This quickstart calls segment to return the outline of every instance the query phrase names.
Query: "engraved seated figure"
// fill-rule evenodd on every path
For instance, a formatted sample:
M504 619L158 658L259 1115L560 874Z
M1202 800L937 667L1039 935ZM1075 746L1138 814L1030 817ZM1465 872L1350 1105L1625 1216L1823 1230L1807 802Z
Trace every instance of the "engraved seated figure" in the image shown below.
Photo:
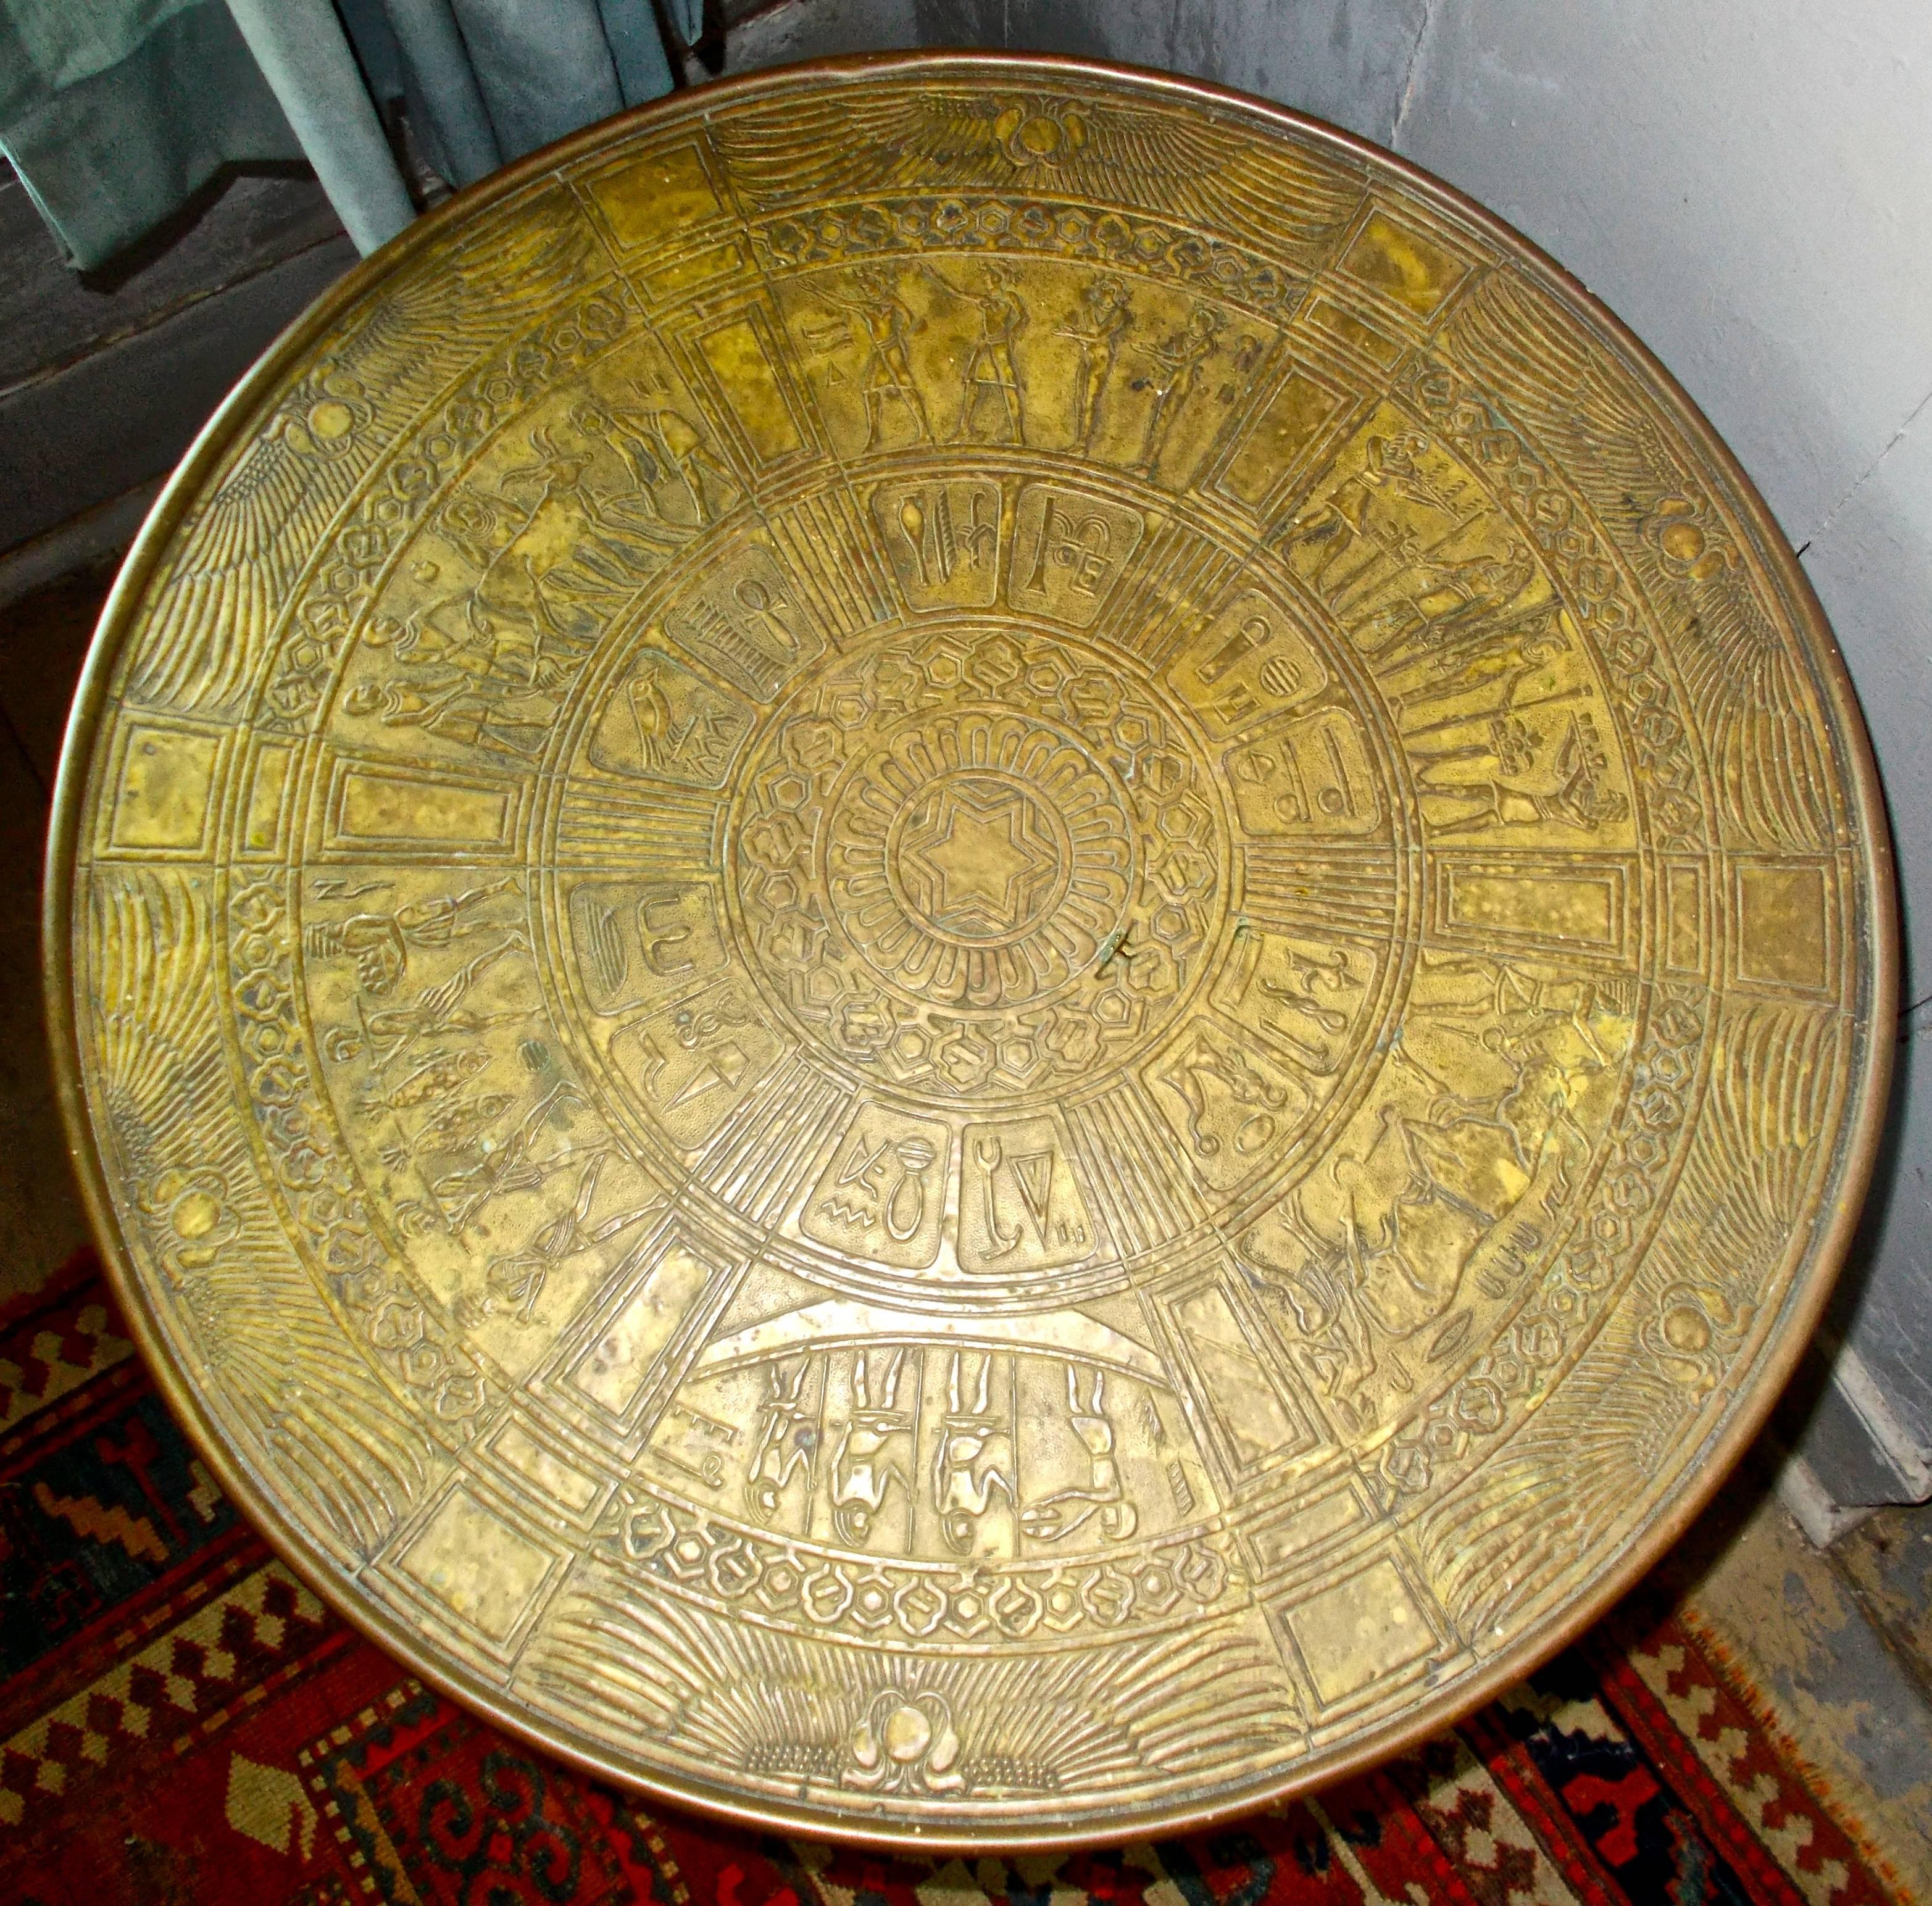
M1394 1056L1422 1085L1420 1104L1407 1096L1383 1104L1374 1137L1363 1151L1340 1157L1297 1196L1297 1208L1307 1229L1340 1244L1346 1277L1371 1322L1390 1338L1406 1339L1444 1316L1456 1301L1472 1268L1485 1294L1498 1295L1502 1259L1521 1241L1505 1220L1533 1213L1564 1194L1588 1143L1569 1107L1576 1073L1540 1051L1514 1052L1505 1034L1490 1046L1512 1073L1508 1085L1484 1099L1454 1093L1398 1042Z

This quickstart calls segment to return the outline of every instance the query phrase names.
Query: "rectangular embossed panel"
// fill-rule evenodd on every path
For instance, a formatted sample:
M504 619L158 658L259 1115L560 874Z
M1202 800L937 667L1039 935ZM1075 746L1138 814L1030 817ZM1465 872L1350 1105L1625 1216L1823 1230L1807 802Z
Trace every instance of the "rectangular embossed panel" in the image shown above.
M1345 1486L1309 1501L1301 1502L1288 1513L1258 1523L1244 1539L1244 1545L1259 1573L1272 1575L1291 1566L1298 1559L1333 1544L1334 1538L1368 1527L1371 1519L1354 1490Z
M950 1160L951 1134L944 1124L862 1100L804 1206L799 1223L806 1237L869 1261L907 1269L922 1268L934 1262L940 1245Z
M463 781L454 776L403 769L337 763L324 830L326 846L336 850L389 845L442 849L466 848L500 853L514 845L522 790L510 784Z
M698 995L685 1007L664 1010L623 1028L610 1048L613 1062L643 1097L676 1144L690 1150L702 1146L749 1094L784 1049L779 1037L758 1019L744 992L728 980Z
M750 317L744 316L704 334L698 346L716 374L751 446L760 458L770 461L802 449L803 442L775 374L758 328Z
M626 249L657 241L667 216L682 224L718 215L722 209L698 145L681 143L582 181L582 188L600 212L620 248Z
M1212 1284L1180 1297L1171 1307L1172 1324L1184 1343L1198 1384L1198 1401L1209 1417L1233 1480L1256 1474L1268 1465L1312 1447L1314 1439L1278 1391L1260 1350L1249 1337L1224 1291Z
M898 483L881 486L872 497L872 515L901 588L916 608L990 607L997 599L1003 525L1002 500L998 484L984 479Z
M592 1011L607 1016L660 1001L722 968L728 962L716 890L706 883L662 881L650 882L585 882L569 889L567 912L578 977Z
M1426 1656L1438 1643L1435 1626L1394 1562L1382 1558L1350 1577L1310 1594L1275 1604L1276 1617L1294 1645L1318 1698L1324 1706L1336 1706L1360 1693L1377 1681Z
M530 1540L467 1490L460 1487L447 1497L398 1556L394 1565L454 1616L500 1646L512 1637L554 1571L561 1568L560 1558Z
M1664 950L1666 962L1674 971L1701 974L1704 967L1707 928L1704 917L1705 877L1702 863L1688 863L1666 867L1664 876Z
M760 700L769 700L800 668L824 651L824 638L806 607L802 592L770 551L755 543L730 554L708 569L698 587L665 613L665 626L670 635Z
M1357 836L1374 831L1382 815L1376 775L1362 726L1352 713L1329 708L1265 733L1262 739L1228 753L1225 764L1244 827L1258 836L1289 834Z
M1057 485L1031 484L1022 491L1018 507L1008 597L1016 608L1039 613L1078 627L1086 627L1097 617L1106 596L1141 541L1144 523L1138 510Z
M1486 944L1501 943L1524 950L1622 960L1629 951L1628 875L1622 863L1478 861L1438 854L1431 910L1432 929L1443 939Z
M599 1499L604 1485L561 1458L514 1421L498 1433L491 1445L492 1453L525 1481L543 1499L559 1502L577 1516L582 1517Z
M1378 209L1370 214L1341 260L1337 269L1344 275L1422 319L1434 317L1467 274L1467 268L1460 259L1407 223Z
M592 735L589 751L591 762L608 773L712 788L721 783L753 720L752 710L736 695L695 674L656 647L645 648L611 695Z
M1222 479L1222 487L1251 506L1262 504L1340 407L1342 399L1310 376L1297 369L1284 379L1259 412Z
M604 1328L571 1372L569 1381L575 1389L614 1417L627 1416L642 1394L652 1367L714 1274L714 1268L680 1244L673 1243L608 1321Z
M112 807L108 839L110 851L194 852L202 845L209 822L211 799L223 749L221 737L200 731L158 725L133 725L124 743L119 786Z
M668 300L693 287L744 272L750 264L743 248L734 240L693 254L676 265L645 275L645 284L654 300Z
M963 1137L958 1250L962 1267L970 1271L1040 1271L1068 1267L1090 1257L1096 1247L1096 1232L1070 1164L1058 1124L1051 1115L967 1127Z
M1169 683L1219 739L1312 699L1327 684L1330 677L1312 641L1280 604L1256 589L1243 589L1186 644L1164 672Z
M1781 990L1816 994L1826 989L1831 978L1829 900L1831 888L1826 869L1819 863L1744 863L1735 869L1736 930L1734 969L1739 981Z
M290 749L265 743L256 749L250 773L243 847L250 854L275 852L280 842L284 796L295 757Z
M1359 316L1326 300L1314 298L1310 302L1304 321L1349 352L1384 368L1394 364L1408 347L1402 342L1364 321Z

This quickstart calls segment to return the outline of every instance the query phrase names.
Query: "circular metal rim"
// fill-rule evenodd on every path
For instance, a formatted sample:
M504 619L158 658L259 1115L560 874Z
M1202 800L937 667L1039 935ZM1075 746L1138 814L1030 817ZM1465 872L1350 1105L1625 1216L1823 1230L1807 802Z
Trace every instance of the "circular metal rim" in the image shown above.
M571 134L457 194L346 272L278 336L215 410L152 506L106 599L80 679L61 755L50 825L41 926L44 1005L58 1103L88 1220L116 1295L155 1385L245 1518L334 1613L426 1682L528 1745L592 1776L730 1824L906 1853L1060 1851L1197 1830L1324 1787L1378 1765L1460 1720L1550 1658L1598 1619L1670 1550L1716 1493L1770 1414L1820 1322L1858 1224L1887 1118L1898 995L1900 921L1887 810L1861 707L1828 620L1788 541L1750 477L1687 392L1634 333L1574 275L1494 212L1398 155L1337 127L1229 89L1152 69L1060 56L925 49L806 62L697 87ZM127 1260L81 1084L69 934L80 815L110 680L135 605L200 484L272 383L328 323L418 251L471 212L602 143L614 125L668 125L760 92L898 75L922 78L956 75L991 83L1125 81L1150 92L1231 114L1392 172L1415 192L1477 227L1646 375L1689 439L1725 473L1762 543L1768 566L1811 641L1843 740L1848 794L1868 842L1872 953L1862 1005L1868 1040L1862 1076L1849 1096L1843 1167L1813 1247L1811 1269L1756 1374L1675 1498L1550 1627L1509 1648L1472 1676L1418 1703L1406 1719L1312 1768L1204 1805L1150 1807L1112 1823L1005 1831L889 1829L656 1779L583 1747L556 1740L494 1690L424 1649L407 1628L354 1598L335 1564L280 1516L274 1490L248 1468L171 1358L147 1292Z

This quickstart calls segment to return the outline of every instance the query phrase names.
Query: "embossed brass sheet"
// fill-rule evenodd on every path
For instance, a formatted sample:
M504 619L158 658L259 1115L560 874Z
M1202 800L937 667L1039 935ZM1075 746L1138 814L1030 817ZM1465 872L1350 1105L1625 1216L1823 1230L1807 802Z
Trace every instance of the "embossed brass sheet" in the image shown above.
M98 1217L151 1355L226 1481L338 1604L427 1674L556 1751L692 1801L805 1829L978 1844L1126 1835L1246 1805L1388 1751L1546 1653L1671 1539L1763 1412L1816 1314L1864 1186L1890 1018L1889 875L1864 737L1828 633L1764 510L1707 428L1615 323L1493 220L1370 148L1224 95L1071 65L938 58L800 71L698 92L558 147L407 234L318 307L234 399L166 497L108 613L66 770L52 940L72 961L56 1007Z

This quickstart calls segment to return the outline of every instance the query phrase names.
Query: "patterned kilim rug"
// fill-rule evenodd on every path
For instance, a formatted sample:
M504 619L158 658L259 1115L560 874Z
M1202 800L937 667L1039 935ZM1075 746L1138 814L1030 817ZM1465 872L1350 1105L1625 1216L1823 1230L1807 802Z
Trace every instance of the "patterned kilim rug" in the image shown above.
M43 1290L0 1311L0 1900L106 1906L120 1901L226 1902L656 1902L656 1906L1270 1906L1270 1902L1801 1902L1858 1906L1904 1896L1694 1613L1653 1583L1581 1644L1460 1727L1373 1775L1205 1834L1098 1853L920 1863L732 1831L622 1795L533 1755L428 1691L325 1612L238 1519L176 1430L122 1334L94 1260L83 1255Z

